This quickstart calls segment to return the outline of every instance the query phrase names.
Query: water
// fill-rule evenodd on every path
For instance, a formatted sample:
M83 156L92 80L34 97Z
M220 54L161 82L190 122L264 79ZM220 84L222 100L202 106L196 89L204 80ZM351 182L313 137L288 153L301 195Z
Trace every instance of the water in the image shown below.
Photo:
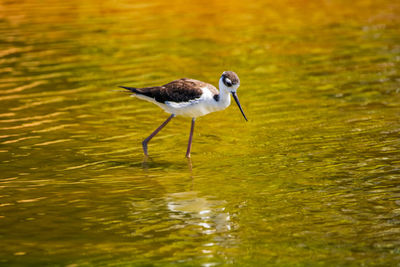
M400 34L400 5L393 1L278 1L224 2L204 1L135 1L66 1L22 1L0 1L0 244L0 264L6 266L36 265L67 266L213 266L217 265L258 266L397 266L400 261ZM190 77L216 84L223 70L234 70L242 80L238 95L250 121L246 123L235 105L197 120L191 162L184 158L191 119L176 118L149 144L150 161L144 164L140 142L169 116L153 105L114 91L118 85L137 86L159 85L180 77Z

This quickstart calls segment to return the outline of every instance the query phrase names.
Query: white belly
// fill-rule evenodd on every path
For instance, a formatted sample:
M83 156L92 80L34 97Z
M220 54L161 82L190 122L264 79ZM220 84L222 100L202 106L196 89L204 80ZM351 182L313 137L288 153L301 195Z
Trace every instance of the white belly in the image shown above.
M198 117L203 116L209 113L220 110L221 109L218 109L216 105L210 101L211 103L207 101L197 101L194 103L188 103L185 105L181 105L181 103L175 103L178 105L174 105L170 103L164 106L167 106L163 109L169 113L174 114L178 116L191 117Z

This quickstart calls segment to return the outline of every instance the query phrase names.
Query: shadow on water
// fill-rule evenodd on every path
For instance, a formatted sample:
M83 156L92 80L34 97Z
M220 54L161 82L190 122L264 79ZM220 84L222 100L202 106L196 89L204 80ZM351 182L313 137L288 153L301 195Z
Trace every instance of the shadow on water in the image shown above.
M103 164L110 167L119 167L123 166L131 168L140 168L144 170L159 169L170 169L183 170L181 171L187 170L191 174L193 169L192 160L184 158L180 161L169 161L164 159L149 157L151 156L144 156L142 161L124 161L112 160L104 162Z

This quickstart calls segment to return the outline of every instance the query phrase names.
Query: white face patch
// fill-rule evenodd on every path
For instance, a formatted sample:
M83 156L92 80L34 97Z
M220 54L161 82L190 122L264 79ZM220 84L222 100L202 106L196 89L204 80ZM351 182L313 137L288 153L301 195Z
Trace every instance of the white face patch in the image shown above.
M232 82L229 78L225 78L225 82L224 82L228 87L232 86Z
M231 92L236 92L238 88L240 85L241 84L235 84L237 85L233 85L230 89Z

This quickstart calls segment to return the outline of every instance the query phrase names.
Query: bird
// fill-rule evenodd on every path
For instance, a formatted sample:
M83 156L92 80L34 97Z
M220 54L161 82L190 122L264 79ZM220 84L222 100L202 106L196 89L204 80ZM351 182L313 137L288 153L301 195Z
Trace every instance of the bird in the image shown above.
M174 117L179 116L188 117L192 118L189 139L186 154L187 159L191 157L191 152L193 135L196 118L205 115L209 113L226 109L230 104L231 101L230 94L237 104L245 120L248 120L239 101L237 94L237 90L240 85L240 81L238 75L232 71L224 71L219 80L219 92L213 85L198 80L187 78L183 78L175 80L161 86L139 88L123 86L118 86L134 93L131 95L155 104L162 108L166 112L171 114L166 120L145 139L143 140L142 144L144 155L148 157L148 144L152 138L162 130Z

